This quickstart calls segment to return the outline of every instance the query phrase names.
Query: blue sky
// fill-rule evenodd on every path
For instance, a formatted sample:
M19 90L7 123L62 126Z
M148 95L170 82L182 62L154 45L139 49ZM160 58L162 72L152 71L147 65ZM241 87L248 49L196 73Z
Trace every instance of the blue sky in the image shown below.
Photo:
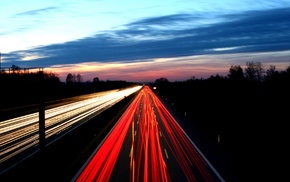
M165 77L171 81L188 79L192 76L206 78L211 75L226 75L231 65L240 65L244 67L247 61L260 61L267 70L269 65L275 65L277 69L284 69L289 65L290 55L290 0L258 0L254 1L244 0L169 0L165 1L149 0L145 1L127 0L84 0L80 1L64 0L48 0L44 1L26 0L0 1L0 51L2 55L1 64L2 68L16 65L23 68L30 67L44 67L44 70L56 73L63 81L68 73L82 74L84 81L98 77L102 80L153 81L158 78Z

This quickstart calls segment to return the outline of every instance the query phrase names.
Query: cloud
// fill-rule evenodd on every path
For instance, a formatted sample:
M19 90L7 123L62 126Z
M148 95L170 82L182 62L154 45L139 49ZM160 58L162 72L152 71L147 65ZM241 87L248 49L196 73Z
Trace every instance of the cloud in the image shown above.
M26 15L30 16L34 16L48 11L59 9L56 7L47 7L45 8L37 9L24 12L16 14L16 16L28 16Z
M20 34L21 34L31 31L29 30L34 30L42 26L47 23L47 18L45 17L49 14L51 14L47 17L51 17L54 13L58 11L55 11L60 9L57 7L45 7L47 8L36 9L19 13L13 14L12 16L6 17L1 22L1 30L0 36L7 36L16 37ZM17 9L13 11L17 11L19 9L15 8ZM18 6L22 6L24 5L20 5Z
M124 25L121 29L117 29L100 33L94 36L81 39L60 44L54 44L25 51L26 54L37 55L43 57L32 61L20 61L24 51L13 52L6 57L6 63L10 64L33 66L37 66L41 65L47 67L59 64L76 64L84 62L101 62L105 63L112 62L122 62L151 61L149 59L212 54L246 53L290 50L290 18L290 8L281 8L279 9L249 11L236 14L227 14L219 15L219 20L224 20L211 23L205 23L198 27L196 22L207 19L207 14L175 14L166 16L149 18L137 21ZM189 26L192 22L193 26Z
M187 14L172 14L174 15L169 15L158 17L156 17L144 19L127 24L126 26L132 27L136 27L159 26L171 26L177 24L185 23L189 21L191 22L193 18L194 19L201 19L202 17L197 15Z

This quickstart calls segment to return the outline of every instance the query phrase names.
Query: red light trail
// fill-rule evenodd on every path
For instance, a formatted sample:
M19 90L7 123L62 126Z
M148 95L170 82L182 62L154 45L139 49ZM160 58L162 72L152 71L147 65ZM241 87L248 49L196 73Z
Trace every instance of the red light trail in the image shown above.
M131 141L130 159L128 161L130 164L129 180L133 182L138 181L173 181L172 174L168 171L174 171L176 165L172 168L172 164L178 164L182 177L188 181L224 181L216 171L194 146L192 141L187 136L177 122L149 87L145 86L138 94L134 100L96 151L92 158L90 158L80 171L76 179L77 182L98 181L110 181L118 157L125 157L120 154L122 147L126 147L124 143L126 136L130 135Z

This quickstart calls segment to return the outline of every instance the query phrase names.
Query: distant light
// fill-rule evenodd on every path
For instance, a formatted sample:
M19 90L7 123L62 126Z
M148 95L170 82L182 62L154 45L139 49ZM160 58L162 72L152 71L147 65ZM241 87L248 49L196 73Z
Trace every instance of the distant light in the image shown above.
M153 87L154 91L156 88L157 87Z

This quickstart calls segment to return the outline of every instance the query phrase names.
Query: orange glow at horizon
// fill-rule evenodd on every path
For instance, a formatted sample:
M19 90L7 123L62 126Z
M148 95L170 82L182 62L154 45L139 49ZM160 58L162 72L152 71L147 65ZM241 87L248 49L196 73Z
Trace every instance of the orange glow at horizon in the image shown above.
M140 81L154 81L160 77L164 77L172 81L189 79L193 76L197 77L206 77L210 75L220 74L228 71L228 67L220 65L220 67L214 66L202 65L205 63L198 61L198 63L190 59L185 60L167 59L163 58L161 59L157 59L153 61L144 62L128 63L84 63L76 65L63 66L56 67L46 68L46 71L50 71L59 75L60 79L64 81L66 77L69 73L75 74L79 74L83 77L83 81L92 81L94 77L98 77L101 80L121 80L137 82Z
M83 81L92 81L96 76L101 80L121 80L137 82L152 82L161 77L165 77L170 81L180 81L189 79L193 77L198 78L207 78L213 75L220 75L225 76L229 73L230 65L238 65L245 67L247 61L253 61L254 58L258 56L261 58L268 56L268 54L262 53L257 53L255 54L251 54L243 55L245 54L209 55L205 55L170 58L161 58L146 60L139 60L135 62L124 63L120 62L110 62L106 63L96 62L91 62L68 65L57 65L54 67L47 68L44 70L56 73L60 78L60 80L65 81L66 77L69 73L75 74L79 74L83 77ZM275 65L277 70L284 69L288 66L289 62L282 62L274 63L277 59L276 57L275 60L269 61L263 64L266 70L271 65ZM240 61L236 61L237 57Z

